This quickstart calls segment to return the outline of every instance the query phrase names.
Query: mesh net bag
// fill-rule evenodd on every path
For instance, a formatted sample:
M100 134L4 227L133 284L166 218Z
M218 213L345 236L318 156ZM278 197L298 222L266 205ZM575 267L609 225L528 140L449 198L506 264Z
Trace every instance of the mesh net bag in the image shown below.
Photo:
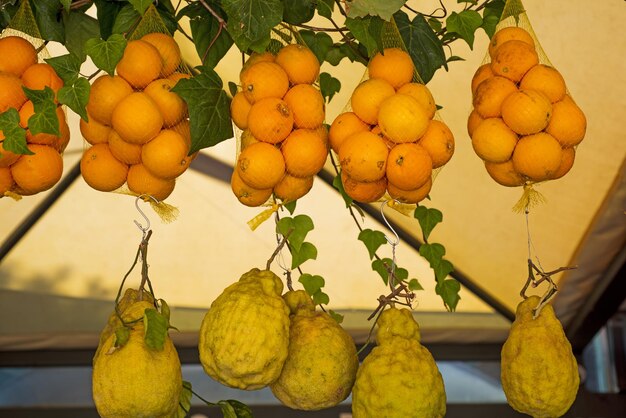
M333 122L330 128L329 137L334 162L341 167L340 174L344 191L355 201L366 203L392 199L393 203L400 202L399 207L409 205L404 212L428 196L437 173L450 159L454 152L454 136L439 115L434 98L421 79L404 44L394 20L385 23L382 33L382 51L378 51L369 61L367 70L343 111Z
M487 172L499 184L509 187L522 186L525 191L513 210L524 212L544 199L532 186L539 183L560 178L567 174L573 165L577 146L584 139L586 128L586 117L571 97L562 76L549 60L541 46L520 0L508 0L506 4L483 63L477 70L472 80L473 109L468 119L468 130L476 154L484 161Z
M187 169L197 154L188 155L191 148L190 129L187 106L184 100L171 90L180 79L192 77L190 69L182 60L180 49L155 7L151 5L127 37L128 41L122 58L117 65L115 75L103 74L93 81L87 108L89 120L80 120L81 132L86 142L81 164L81 171L84 179L94 189L105 192L113 192L139 196L148 202L164 221L172 221L177 215L177 208L162 202L173 192L177 180Z
M61 178L63 170L62 154L70 140L70 133L66 118L65 107L56 102L56 94L63 85L63 81L44 59L50 56L41 37L29 1L22 1L9 25L0 35L0 116L3 126L7 127L6 132L0 131L0 197L8 196L18 200L23 196L33 195L52 188Z

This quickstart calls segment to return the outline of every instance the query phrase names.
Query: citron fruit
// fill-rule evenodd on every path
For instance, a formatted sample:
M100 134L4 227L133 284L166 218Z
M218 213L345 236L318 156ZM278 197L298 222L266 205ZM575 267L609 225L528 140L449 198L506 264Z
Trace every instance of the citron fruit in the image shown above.
M359 363L354 342L351 336L326 312L316 311L312 300L304 290L287 292L283 297L290 309L289 349L287 358L279 378L270 386L273 393L283 404L293 409L308 410L317 410L332 407L344 400L351 392Z
M419 326L415 321L410 310L406 309L389 308L380 315L378 322L377 345L365 359L359 368L352 394L352 413L354 418L443 418L446 411L446 396L442 377L430 352L420 344Z
M239 281L227 287L212 303L202 322L199 333L199 350L200 360L206 373L214 379L227 386L247 390L259 389L272 383L278 379L288 354L289 336L289 309L282 298L283 283L275 274L268 270L261 270L254 268L241 276Z
M538 296L531 296L520 303L517 308L515 320L512 325L509 335L502 348L501 357L501 381L508 403L513 409L536 418L553 418L563 416L575 400L579 385L578 366L569 343L551 305L544 305L537 317L533 318L540 299Z

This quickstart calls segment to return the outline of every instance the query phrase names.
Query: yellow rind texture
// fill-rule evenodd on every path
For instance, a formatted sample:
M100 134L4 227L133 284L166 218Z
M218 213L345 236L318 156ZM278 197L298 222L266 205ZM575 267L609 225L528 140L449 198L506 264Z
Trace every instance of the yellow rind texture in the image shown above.
M533 295L519 304L516 313L516 318L512 325L509 335L502 349L501 358L501 379L503 388L509 404L513 409L537 418L557 418L565 414L575 400L579 384L578 366L569 343L551 305L544 306L537 318L533 319L533 310L539 302L539 297Z
M304 410L319 410L337 405L349 395L355 380L358 363L355 344L351 336L325 312L314 312L308 304L304 304L291 319L289 353L279 379L270 386L277 399L290 408ZM292 302L296 298L286 297Z
M383 330L383 338L378 337L381 342L365 359L359 368L352 394L352 412L354 418L441 418L445 416L446 408L446 396L442 377L430 352L418 342L418 327L410 326L407 334L399 330L408 323L408 316L404 313L394 312L395 307L383 312L379 319L382 323ZM412 336L406 339L397 333ZM410 322L415 322L411 316Z
M419 342L420 340L420 333L419 326L414 319L410 310L406 309L397 309L393 308L384 311L379 318L377 322L377 333L376 338L379 345L392 341L392 337L400 337L408 339L412 339Z
M102 418L170 418L176 413L182 388L182 378L180 360L171 339L167 337L162 351L152 350L145 345L143 321L134 325L127 343L110 353L116 338L114 333L109 335L102 343L94 360L92 379L94 401L99 414ZM139 302L131 306L127 311L134 311L152 304L148 302Z
M212 304L201 324L199 338L199 350L200 360L206 373L219 382L230 387L247 390L259 389L273 383L279 376L287 356L289 340L289 309L281 297L282 283L274 273L266 270L252 269L241 277L239 281L226 288L223 292Z

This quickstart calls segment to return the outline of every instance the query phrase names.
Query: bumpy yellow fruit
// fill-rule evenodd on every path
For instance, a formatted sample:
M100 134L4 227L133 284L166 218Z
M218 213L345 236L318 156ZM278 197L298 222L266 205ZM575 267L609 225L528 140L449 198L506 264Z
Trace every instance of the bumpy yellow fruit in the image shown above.
M430 352L420 344L419 326L415 321L410 310L391 308L383 312L379 318L377 337L378 346L373 349L363 362L358 371L352 395L352 412L354 418L443 418L446 411L446 396L442 377Z
M283 404L293 409L308 410L319 410L337 405L349 395L355 380L358 362L354 341L346 331L325 312L317 311L310 297L303 291L290 291L283 296L292 313L290 331L289 352L280 377L271 386L272 392Z
M206 373L214 379L227 386L247 390L259 389L274 382L279 376L287 355L289 340L289 310L281 296L283 285L280 279L271 271L254 268L240 277L239 281L227 287L213 303L202 321L199 338L199 348L200 360Z
M517 411L530 415L535 418L557 418L565 414L575 400L579 384L579 377L577 363L569 343L551 305L544 306L537 318L533 319L533 312L541 298L533 296L521 302L517 307L515 320L512 325L509 335L502 349L501 358L501 379L503 388L510 406Z
M94 358L92 380L94 402L100 416L104 418L171 418L177 412L182 386L181 367L177 352L170 338L166 337L163 350L155 350L146 346L144 339L145 328L142 320L145 309L154 308L153 302L146 300L137 302L137 293L126 293L120 307L124 321L133 323L129 338L125 345L115 348L116 335L113 329L122 324L113 313L101 336L101 342Z

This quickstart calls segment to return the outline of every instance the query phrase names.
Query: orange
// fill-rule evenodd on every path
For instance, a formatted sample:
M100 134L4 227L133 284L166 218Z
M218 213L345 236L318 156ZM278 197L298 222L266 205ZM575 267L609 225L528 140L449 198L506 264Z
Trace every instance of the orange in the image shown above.
M503 77L495 76L485 80L479 85L473 98L473 102L474 108L482 118L498 117L501 116L501 107L502 103L508 96L517 91L516 85L511 81Z
M98 191L109 192L117 189L123 185L126 181L129 168L127 165L115 158L110 149L108 144L102 143L91 146L85 151L81 159L80 165L82 177L89 186Z
M19 77L25 72L27 68L37 63L38 59L36 50L32 44L26 39L16 36L8 36L0 39L0 56L3 60L0 60L0 73L9 73L15 76Z
M244 63L240 72L240 76L246 69L259 62L275 62L276 56L270 52L266 52L261 53L253 52L249 57Z
M563 147L570 147L579 144L585 136L587 123L585 115L568 94L560 101L553 104L553 110L551 119L545 130L548 133L555 137Z
M401 94L405 94L412 97L425 109L428 119L432 119L436 112L436 104L434 99L430 91L424 84L418 83L408 83L399 88L397 92Z
M446 124L438 120L431 120L426 131L423 136L419 139L418 143L428 152L431 157L433 165L433 168L441 167L449 161L454 153L455 147L454 136Z
M174 126L170 128L181 135L184 139L187 145L187 149L191 149L192 144L190 128L190 124L189 119L185 118Z
M248 126L247 120L251 105L246 98L243 92L238 92L233 98L230 105L230 114L232 120L239 129L245 130Z
M0 72L0 114L11 108L18 109L28 100L22 88L22 82L19 78L11 74Z
M413 78L415 70L412 59L408 53L399 48L386 48L381 52L376 53L370 61L368 65L369 78L379 78L385 80L396 89L410 82Z
M261 205L269 199L272 193L272 188L265 189L261 190L252 188L245 183L243 181L239 175L237 170L234 169L231 178L231 189L238 200L243 204L250 207L256 207Z
M378 124L384 136L396 143L414 142L423 136L427 129L429 122L429 117L417 101L413 97L403 94L396 94L383 101L380 105L378 116Z
M389 152L386 144L380 137L369 131L363 131L354 134L345 139L339 151L339 162L343 171L357 182L370 182L379 180L385 176L385 169Z
M255 138L252 134L249 129L247 129L242 132L240 139L240 147L239 149L240 151L244 149L253 143L260 142L260 141Z
M114 109L122 100L133 92L132 87L122 78L118 76L110 76L105 74L99 77L92 83L88 102L86 107L89 114L99 122L106 125L111 125L111 117Z
M293 115L289 107L286 102L277 98L269 97L260 100L252 105L248 115L248 127L255 138L268 143L275 144L282 141L289 135L292 130L294 122Z
M8 191L12 189L15 183L11 174L11 171L9 167L0 167L0 199Z
M499 46L508 41L512 40L516 40L521 41L529 45L534 47L535 45L534 41L532 37L527 31L522 28L518 27L505 27L495 33L490 42L488 51L492 59L495 53Z
M391 148L396 145L396 143L392 141L383 134L381 129L380 126L376 125L369 131L380 137L384 141L388 148Z
M31 134L30 130L27 129L26 134L27 143L33 143L47 145L51 145L59 140L57 135L46 133L39 133L35 135ZM20 125L22 128L28 128L28 123L29 119L35 113L33 103L29 100L19 109L20 121ZM59 131L62 124L66 123L65 113L61 107L57 107L56 111L59 127Z
M277 64L272 62L261 61L249 67L242 72L240 77L242 89L246 98L252 104L265 98L271 97L281 99L285 94L289 88L289 80L287 75L283 69Z
M514 168L512 160L509 160L504 162L496 163L485 161L485 168L492 179L501 185L508 187L516 187L524 184L524 179Z
M428 152L421 145L414 143L406 143L394 146L389 152L386 171L387 178L389 183L403 190L413 190L423 186L432 175L432 160Z
M536 182L550 179L558 170L561 164L563 153L561 146L556 139L549 134L542 132L537 134L521 137L514 151L512 159L515 170L531 180Z
M307 84L298 84L289 89L285 95L283 100L287 103L293 115L295 127L313 129L323 124L325 117L325 106L324 99L320 91L311 85Z
M500 45L495 51L491 67L494 74L500 76L505 77L515 82L519 82L528 71L539 62L535 47L520 40L510 40Z
M471 90L473 95L475 94L479 84L483 81L494 76L490 63L488 63L480 66L475 73L471 81Z
M122 99L114 109L111 120L113 127L117 132L125 141L137 144L144 144L156 136L160 131L163 125L163 118L156 103L146 94L141 92L135 92Z
M62 120L60 124L60 136L50 145L54 148L60 153L63 153L70 141L71 134L69 126L66 120Z
M523 90L535 90L540 92L547 96L552 103L562 100L566 93L566 85L564 79L558 70L550 66L542 64L538 64L533 67L525 74L520 83L519 87Z
M187 106L185 101L177 94L170 90L176 85L174 81L167 79L157 79L149 84L143 91L146 94L152 99L158 108L163 118L163 123L165 127L170 127L180 122L183 118L187 116Z
M110 129L110 133L108 139L108 143L111 153L116 159L125 164L130 165L137 164L141 162L142 145L129 143L123 140L114 130Z
M5 150L3 145L5 137L0 129L0 168L4 168L8 167L20 158L21 154L16 154L10 151Z
M509 160L517 143L518 139L517 134L513 131L499 118L489 118L483 120L475 129L472 136L472 145L477 155L483 160L497 163Z
M338 154L341 145L346 138L351 135L358 132L368 131L371 128L364 122L353 112L344 112L336 117L329 129L329 137L330 147Z
M291 44L282 48L275 57L275 62L283 68L287 74L289 81L292 85L303 84L310 84L314 83L319 75L320 69L320 64L316 56L310 49L303 45L297 44Z
M281 151L272 145L264 142L260 142L249 145L241 152L237 161L236 168L243 181L248 185L256 189L269 189L274 187L281 180L285 173L285 163Z
M289 135L281 145L281 149L285 162L286 171L293 176L298 177L308 177L317 174L323 167L327 157L328 152L326 144L319 134L312 130L304 129L296 129Z
M522 135L527 135L539 132L547 126L552 114L552 106L549 99L542 93L532 90L520 90L508 96L503 102L501 108L503 121L514 131Z
M171 74L167 77L167 78L175 83L177 83L182 79L189 79L192 77L191 74L183 73L179 72L175 72Z
M397 187L394 184L390 183L387 184L387 190L390 196L394 199L399 201L403 203L412 204L418 203L427 197L431 190L432 186L432 178L429 178L423 185L416 189L412 190L404 190Z
M122 59L118 63L116 68L117 74L123 78L132 86L137 89L141 89L160 76L163 66L162 60L158 50L151 44L145 41L139 40L132 40L127 43Z
M294 201L306 195L312 188L315 176L303 177L296 177L287 173L279 183L275 186L273 190L275 197L285 202L289 202Z
M480 116L476 110L474 108L470 114L468 118L467 126L467 130L470 137L472 136L475 129L484 119Z
M27 68L21 76L24 86L33 90L42 90L46 87L50 87L57 95L59 89L63 87L64 84L62 79L57 74L53 67L46 63L37 63Z
M111 127L103 124L99 122L88 113L89 121L86 121L81 118L79 122L80 131L83 137L89 144L94 145L98 143L105 143L108 141L109 135L111 131Z
M341 178L344 190L349 197L358 202L365 203L374 202L382 198L386 191L387 185L387 180L385 176L376 181L368 182L357 181L352 178L343 170L341 173Z
M188 167L191 161L188 155L189 149L185 140L181 135L172 130L162 130L157 136L142 147L141 160L146 169L157 177L165 179L172 179L177 177L183 173Z
M394 95L395 91L392 85L381 79L369 79L362 82L356 87L351 96L351 103L352 111L362 120L366 123L373 125L378 123L378 113L381 103L386 99Z
M24 193L29 195L41 192L49 189L59 181L62 175L63 169L63 161L59 153L53 148L45 145L33 144L29 144L28 149L35 154L29 155L22 155L16 162L11 165L11 174L16 184Z
M180 65L182 60L180 48L172 36L162 33L155 32L144 35L141 40L149 43L156 48L162 60L161 77L167 77L172 74Z
M556 171L552 176L551 179L558 179L562 177L570 171L574 163L575 157L575 149L572 147L563 149L563 153L561 163L559 167Z
M165 200L173 191L175 187L175 179L168 180L159 178L153 175L141 164L131 165L128 171L127 184L130 191L138 195L149 195L160 201Z

